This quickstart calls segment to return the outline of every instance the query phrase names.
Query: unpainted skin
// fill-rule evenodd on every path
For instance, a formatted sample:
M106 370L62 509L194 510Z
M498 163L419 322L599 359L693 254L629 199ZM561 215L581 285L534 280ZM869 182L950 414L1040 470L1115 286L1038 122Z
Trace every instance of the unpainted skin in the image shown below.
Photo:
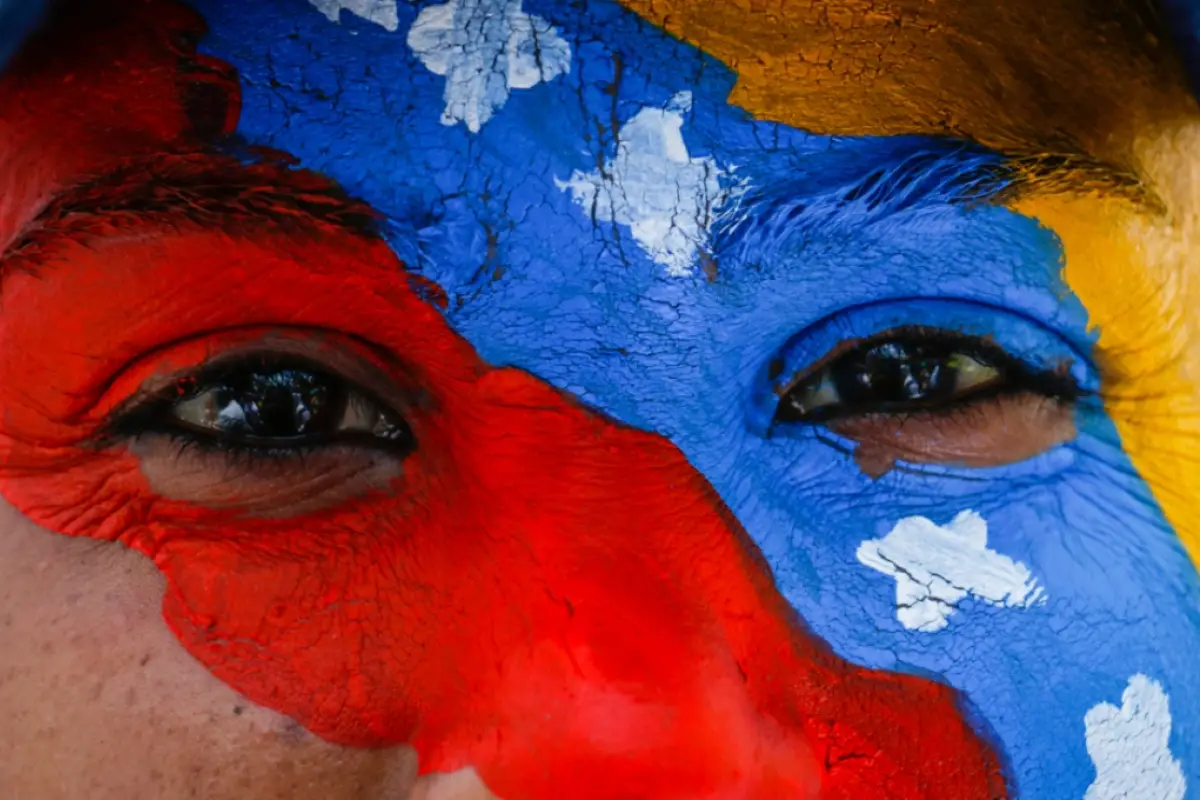
M11 800L118 800L163 798L333 800L486 800L493 797L471 771L419 778L416 754L409 746L370 750L347 748L325 743L285 716L250 703L214 677L181 648L160 615L165 581L149 559L118 544L59 535L36 526L0 499L0 718L0 795Z

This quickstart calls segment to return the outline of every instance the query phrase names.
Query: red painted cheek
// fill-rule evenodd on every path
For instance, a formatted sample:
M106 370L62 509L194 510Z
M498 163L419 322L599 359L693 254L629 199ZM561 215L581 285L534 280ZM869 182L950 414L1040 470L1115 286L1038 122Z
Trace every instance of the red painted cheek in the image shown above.
M0 328L0 405L7 409L0 490L34 521L71 534L121 540L152 557L168 579L164 616L185 647L219 677L256 702L288 714L330 741L359 746L412 742L427 772L472 765L502 798L606 798L633 791L655 797L781 797L969 799L1004 796L996 760L964 724L945 686L862 670L841 661L796 623L749 541L682 456L662 438L613 425L521 372L489 369L402 280L385 279L386 248L347 240L311 258L325 274L263 244L199 235L156 240L156 259L121 256L121 249L95 245L71 258L71 280L56 272L10 282L4 303L80 302L106 277L120 298L52 326L12 319ZM304 517L264 519L167 500L150 489L130 451L67 444L96 420L80 399L128 392L102 331L117 331L129 353L227 327L254 314L278 317L303 306L308 326L384 336L383 348L417 359L406 372L430 398L410 415L419 445L389 489ZM172 306L170 284L198 271L216 246L241 283L236 305L218 287L189 314ZM158 297L160 314L128 325L124 305L142 306ZM330 299L314 309L310 295Z
M413 742L426 772L472 765L504 799L679 797L988 800L1005 796L996 758L965 724L947 687L918 679L861 670L838 659L794 618L752 545L703 480L665 439L612 424L523 373L489 368L412 289L388 248L329 226L274 232L258 220L231 217L222 232L201 231L177 213L120 242L94 238L116 228L105 223L34 248L38 278L13 269L0 296L0 492L31 519L61 533L121 541L153 558L168 580L164 616L185 647L214 673L252 700L293 717L329 741L358 746ZM391 485L319 512L266 518L169 500L150 487L136 456L120 444L95 441L107 413L131 392L148 353L181 341L202 352L231 331L254 325L332 332L375 343L428 399L408 409L419 444ZM55 26L56 48L78 41L114 43L84 49L66 78L19 64L0 84L0 112L14 137L0 152L0 244L62 186L163 149L181 149L231 126L237 105L228 70L195 58L185 45L199 23L169 2L113 0L96 23ZM140 185L110 188L114 203L146 188ZM248 183L271 176L267 170L238 177ZM215 158L196 162L197 171L221 166ZM113 25L111 37L95 36L99 24Z

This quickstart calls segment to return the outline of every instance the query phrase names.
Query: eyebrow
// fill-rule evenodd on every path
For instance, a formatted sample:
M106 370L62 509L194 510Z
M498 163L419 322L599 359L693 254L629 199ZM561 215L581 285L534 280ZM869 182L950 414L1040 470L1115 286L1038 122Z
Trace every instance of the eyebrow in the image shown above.
M62 243L109 235L116 229L158 220L226 228L241 221L256 228L306 229L325 226L380 240L387 221L382 213L352 196L325 175L296 167L294 157L266 149L256 153L261 160L249 162L203 149L127 160L114 169L65 190L51 201L0 255L0 286L11 271L34 269L43 256ZM1098 191L1124 196L1136 203L1153 208L1159 205L1147 187L1134 175L1079 155L1038 155L1006 157L964 142L956 146L900 149L883 165L844 171L842 181L829 186L826 168L767 183L744 194L736 211L724 215L712 229L711 255L723 258L742 247L762 244L816 228L848 230L921 204L1000 203L1024 194Z
M383 216L364 202L351 197L340 186L319 173L291 167L295 160L276 154L257 162L245 162L203 149L128 160L110 171L66 189L49 202L0 255L0 283L8 270L27 258L34 257L62 242L109 234L116 228L158 220L222 226L242 221L259 228L266 226L285 228L334 227L375 239Z
M738 78L731 100L756 119L836 136L954 136L1000 150L1080 151L1122 167L1136 167L1135 145L1146 133L1169 129L1195 115L1195 92L1180 62L1169 17L1162 14L1162 0L1010 0L1000 3L894 1L886 3L827 0L821 3L765 3L766 8L788 8L788 13L748 13L755 0L620 0L626 8L727 65Z
M1031 195L1100 193L1123 198L1151 212L1160 212L1163 204L1139 176L1080 154L1003 155L962 141L957 147L939 143L895 148L875 162L870 151L846 151L841 165L814 161L814 169L785 178L749 179L750 187L714 227L710 249L715 257L730 256L751 245L757 247L808 232L849 231L917 206L1003 204Z
M1152 212L1160 212L1164 209L1162 201L1152 188L1135 173L1086 156L1073 154L1031 154L1008 158L1007 168L1012 176L1012 185L999 193L1001 199L1008 200L1015 196L1058 194L1071 194L1100 192L1108 195L1121 197Z

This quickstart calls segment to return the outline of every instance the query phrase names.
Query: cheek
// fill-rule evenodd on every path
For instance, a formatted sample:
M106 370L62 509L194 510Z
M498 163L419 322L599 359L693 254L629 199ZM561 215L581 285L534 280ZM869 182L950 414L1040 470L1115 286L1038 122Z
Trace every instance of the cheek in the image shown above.
M415 779L416 754L408 748L375 752L351 751L322 742L287 717L252 704L187 655L161 620L162 576L145 557L120 547L52 534L29 522L0 500L0 617L5 645L0 648L0 717L0 783L12 796L182 796L202 783L206 798L244 797L244 787L253 784L263 797L340 798L402 795Z
M89 454L5 483L4 492L35 518L56 519L68 533L124 541L152 558L166 580L162 609L171 632L209 672L252 701L285 714L328 742L376 749L407 742L420 754L422 770L452 772L472 764L500 796L554 797L566 786L575 797L607 796L628 785L687 786L687 796L705 796L741 781L761 780L761 796L795 796L825 779L833 797L868 798L880 786L896 787L893 798L1003 796L997 762L959 716L952 693L937 684L860 670L836 658L796 622L757 555L704 482L669 444L583 412L548 387L518 372L487 372L445 416L454 425L427 425L423 445L388 492L296 518L266 518L168 501L151 492L131 453ZM867 749L877 754L869 762L817 778L820 765ZM945 762L956 764L952 777L940 777ZM936 773L941 794L925 791Z

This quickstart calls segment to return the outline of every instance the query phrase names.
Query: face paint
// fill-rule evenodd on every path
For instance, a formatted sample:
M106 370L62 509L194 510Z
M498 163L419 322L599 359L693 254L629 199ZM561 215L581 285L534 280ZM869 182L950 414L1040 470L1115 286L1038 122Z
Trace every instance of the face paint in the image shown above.
M1200 707L1191 654L1200 645L1195 573L1127 457L1098 398L1102 373L1087 312L1060 278L1060 257L1072 239L986 200L1005 184L1004 158L972 146L913 138L832 140L752 119L726 104L735 77L691 47L668 39L613 3L575 5L503 1L397 6L395 25L293 3L289 11L197 2L212 30L201 46L242 74L246 105L237 129L243 140L291 152L379 208L389 245L420 279L398 279L394 255L332 226L318 235L219 217L225 236L189 229L154 244L155 255L114 250L102 266L72 244L52 253L99 293L115 265L130 265L129 290L162 317L123 336L118 360L104 346L84 355L66 397L88 397L127 361L139 364L90 407L60 407L58 420L91 420L164 367L143 355L167 341L198 341L163 361L182 371L241 340L215 341L215 331L245 325L318 329L345 358L396 382L379 390L411 420L418 449L389 483L284 520L206 507L154 492L133 450L110 456L120 478L64 471L66 488L106 484L141 499L71 528L70 504L51 501L45 477L8 482L4 492L50 527L135 543L169 575L168 620L192 653L235 687L331 739L357 745L414 740L428 771L474 764L499 796L608 796L632 785L688 796L729 786L739 768L764 776L750 797L823 782L826 797L999 794L994 768L931 685L846 665L942 676L968 696L970 725L1006 755L1017 791L1032 797L1082 796L1125 780L1102 746L1119 704L1154 707L1154 723L1121 735L1175 788L1200 756L1185 727ZM1081 390L1043 445L1000 459L990 446L947 453L975 432L1008 425L982 409L812 425L779 420L779 379L812 375L842 344L921 327L994 344L1029 370L1068 374ZM862 765L853 737L932 735L944 715L969 752L938 756L967 764L935 778L900 755ZM190 310L174 286L232 265L239 282L237 306ZM879 470L863 464L863 443L917 428L942 436L929 458L900 447ZM23 423L78 456L82 436L30 413ZM553 68L535 75L526 70L532 38L550 43ZM12 375L44 370L31 345L12 349ZM116 326L111 308L95 328L76 327L70 342L93 342ZM785 600L775 597L742 527L766 558ZM377 342L395 361L380 363L358 341ZM550 708L556 728L533 729L532 717ZM992 144L986 119L963 131ZM711 764L711 772L672 772L672 765Z
M184 218L173 218L174 234L162 225L107 245L100 239L39 246L38 278L8 277L5 291L4 375L9 376L5 495L40 523L66 533L120 541L149 555L167 576L166 618L190 652L254 701L282 710L330 740L363 746L412 741L429 771L473 765L496 792L513 796L563 791L603 797L629 784L702 794L740 786L764 795L826 788L827 796L863 797L886 785L890 796L926 796L935 782L960 795L994 796L995 767L956 720L948 694L932 683L852 670L795 626L758 560L703 483L665 441L607 423L521 372L487 369L401 281L385 247L330 233L307 241L263 231L242 242L235 231L187 233ZM252 315L375 342L406 361L408 376L428 398L405 407L419 445L387 492L292 519L267 519L170 500L151 490L130 448L89 448L110 410L150 375L189 368L198 355L237 345L215 335L241 329ZM819 768L863 747L879 753L869 770ZM938 751L965 764L957 780L916 766ZM31 305L89 311L39 323L14 311ZM112 339L126 319L125 303L154 310ZM185 295L175 288L199 273L219 276ZM222 272L240 279L236 302L230 302ZM309 296L325 296L330 302L296 316Z
M59 532L125 544L153 559L168 581L163 611L169 626L197 659L249 699L288 714L330 741L361 747L412 742L425 772L474 767L495 793L511 797L609 797L633 787L655 796L1000 797L1005 791L997 760L964 722L948 687L919 678L862 670L835 656L797 621L750 542L705 482L667 440L613 423L521 370L488 367L409 284L390 249L359 228L369 213L315 176L195 151L183 136L148 159L136 151L38 210L38 224L16 236L6 255L0 331L3 493L32 520ZM260 455L220 503L196 501L212 488L176 481L170 492L153 482L147 465L166 434L146 430L132 438L111 425L131 404L213 359L265 344L342 364L404 416L415 442L387 484L311 508L269 515L255 499L279 465ZM133 5L135 21L155 19L157 5Z
M73 14L72 25L53 24L53 33L33 39L25 56L10 65L0 89L4 109L5 146L0 153L0 170L5 190L0 199L0 248L7 247L17 232L35 217L57 190L132 157L160 152L169 142L184 145L196 136L218 136L230 132L237 121L236 78L227 66L197 54L189 45L204 29L199 17L181 6L164 8L151 15L116 14L99 5L87 8L73 7L60 15ZM57 46L79 54L66 74L40 69L37 55ZM60 125L55 135L46 135L48 119ZM59 90L65 80L73 91ZM118 41L117 31L129 41Z
M1144 2L1061 0L1051 4L1017 0L999 17L985 7L968 4L937 6L904 0L868 10L843 0L803 9L770 0L623 0L623 5L734 68L738 79L729 101L760 118L784 122L806 130L841 135L955 135L1022 156L1071 142L1095 159L1131 169L1137 166L1131 143L1143 133L1186 118L1193 102L1163 20Z
M1137 673L1160 683L1173 711L1167 749L1186 772L1197 757L1181 725L1200 703L1189 655L1197 642L1196 574L1130 461L1102 402L1104 368L1088 314L1061 276L1062 239L1032 219L977 201L998 186L988 173L1004 159L972 148L912 139L829 140L746 118L724 103L736 78L699 53L652 32L611 4L591 3L584 9L524 3L572 49L572 70L527 90L511 91L478 133L444 121L446 80L388 32L344 14L339 26L298 10L286 23L302 41L250 54L239 31L270 28L266 17L205 7L213 32L204 45L251 77L240 129L248 139L287 149L355 188L406 233L390 243L416 269L446 288L448 319L491 361L526 368L623 422L668 436L714 485L769 560L785 596L840 654L881 669L916 668L944 676L968 694L1012 761L1018 790L1031 796L1083 796L1098 774L1081 722L1096 705L1116 701ZM894 434L860 420L820 426L772 426L779 398L769 377L776 363L788 374L804 374L842 344L913 324L981 337L1030 364L1054 372L1065 367L1084 392L1065 419L1054 413L1049 443L1018 455L972 466L967 452L944 459L867 458L861 443ZM940 531L968 510L987 524L983 545L955 542L956 561L1019 564L1042 591L1037 604L992 603L992 591L955 571L956 588L932 593L923 603L953 598L936 633L904 626L897 579L860 562L859 549L918 516ZM1020 409L1008 404L919 421L936 453L960 447ZM332 96L344 81L374 88L335 107L290 88L306 81ZM989 143L1019 135L975 116L970 133ZM403 87L405 150L397 155L392 139L397 87ZM333 118L350 147L331 158L321 131ZM348 152L392 154L365 174ZM650 173L689 191L656 195ZM815 102L785 107L817 115L837 106ZM1015 111L1009 116L1038 130L1046 120ZM783 107L750 106L755 113L778 120ZM669 238L677 217L695 237ZM281 87L266 89L265 63ZM418 22L401 11L400 33ZM1138 55L1125 72L1137 83Z

